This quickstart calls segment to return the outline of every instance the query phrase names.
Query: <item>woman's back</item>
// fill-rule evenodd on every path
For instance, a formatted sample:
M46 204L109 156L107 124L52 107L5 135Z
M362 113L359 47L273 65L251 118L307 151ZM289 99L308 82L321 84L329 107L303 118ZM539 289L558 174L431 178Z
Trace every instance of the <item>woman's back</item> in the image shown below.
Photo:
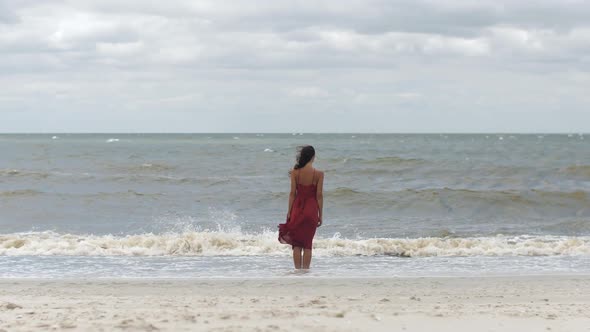
M310 169L301 169L295 170L296 174L295 175L295 179L298 191L304 189L308 189L307 188L316 190L317 186L317 179L318 175L316 173L321 173L320 171L316 172L315 167Z

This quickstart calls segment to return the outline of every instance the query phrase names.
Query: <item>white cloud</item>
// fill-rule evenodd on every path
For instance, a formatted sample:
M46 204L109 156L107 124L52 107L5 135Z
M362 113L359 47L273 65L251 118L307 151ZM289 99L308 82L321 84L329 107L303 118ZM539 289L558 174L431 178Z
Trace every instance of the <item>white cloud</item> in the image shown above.
M413 99L422 97L423 96L419 93L413 92L404 92L400 93L397 93L396 96L401 98L408 99Z
M291 96L298 97L309 98L324 97L329 96L328 92L318 87L313 86L310 86L306 87L298 87L288 90L288 94Z
M144 47L144 43L139 41L138 42L122 43L116 43L100 42L96 43L96 48L99 54L107 56L129 56L138 54Z
M489 112L475 108L529 110L581 113L588 105L588 97L579 82L586 81L590 67L590 4L584 1L434 0L397 1L365 0L279 2L271 0L245 0L230 2L185 0L160 2L103 0L25 1L0 1L0 96L0 111L20 110L41 112L49 118L62 116L71 127L91 131L107 130L86 122L80 123L70 114L78 112L102 112L106 118L127 109L154 113L149 128L157 128L172 110L195 110L194 117L202 117L202 110L232 119L248 115L265 114L267 130L277 127L285 119L271 115L301 112L301 102L313 109L341 113L334 125L339 128L381 127L394 121L378 121L362 115L371 112L394 119L396 112L419 110L424 114ZM30 124L20 118L6 118L0 125L0 131L15 128L27 129ZM470 131L478 124L465 115L464 129ZM246 130L266 130L244 121L237 121ZM177 124L184 131L190 131L189 120ZM423 118L412 126L430 126ZM555 92L560 90L558 99L551 99ZM524 128L527 122L515 122ZM553 121L546 126L560 125ZM136 124L129 122L129 131Z

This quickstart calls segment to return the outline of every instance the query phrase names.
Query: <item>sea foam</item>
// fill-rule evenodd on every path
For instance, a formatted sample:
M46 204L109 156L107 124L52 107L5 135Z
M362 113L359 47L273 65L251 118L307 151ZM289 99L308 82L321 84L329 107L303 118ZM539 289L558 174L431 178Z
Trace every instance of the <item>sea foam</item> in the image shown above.
M290 246L281 244L277 240L276 232L267 231L262 233L249 234L238 231L231 232L217 231L190 231L178 233L158 234L149 233L123 236L61 234L48 231L44 232L17 233L0 235L0 255L18 256L29 255L114 256L242 256L265 255L284 255L290 253ZM575 237L569 236L505 236L457 238L443 237L346 239L336 236L329 238L316 237L314 241L314 255L327 256L387 256L410 257L455 256L551 256L590 255L590 237L586 236Z

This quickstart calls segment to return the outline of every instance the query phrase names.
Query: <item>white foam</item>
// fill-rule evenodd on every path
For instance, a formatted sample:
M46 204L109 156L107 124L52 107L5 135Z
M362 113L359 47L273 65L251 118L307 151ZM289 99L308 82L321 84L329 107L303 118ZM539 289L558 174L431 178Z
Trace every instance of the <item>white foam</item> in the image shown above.
M249 234L236 231L188 231L180 233L158 234L142 234L125 236L60 234L53 232L37 232L8 234L0 235L0 255L20 256L25 255L64 255L87 256L241 256L264 255L284 255L289 253L290 246L278 243L276 232L267 231L262 233ZM590 237L540 236L448 238L435 237L415 238L391 238L347 239L336 236L330 238L315 238L314 243L314 255L325 256L378 256L383 255L409 257L454 256L551 256L590 255Z
M269 148L267 148L263 151L266 152L273 152L275 151Z
M109 143L113 142L117 142L120 140L117 138L110 138L105 141Z

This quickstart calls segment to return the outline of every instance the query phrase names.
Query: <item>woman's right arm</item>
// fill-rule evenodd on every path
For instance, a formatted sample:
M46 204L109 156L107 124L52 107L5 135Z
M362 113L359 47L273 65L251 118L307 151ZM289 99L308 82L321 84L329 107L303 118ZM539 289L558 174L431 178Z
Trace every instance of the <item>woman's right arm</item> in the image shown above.
M318 227L322 225L323 197L323 186L324 174L322 171L318 180L316 196L318 204L319 210L319 218Z

